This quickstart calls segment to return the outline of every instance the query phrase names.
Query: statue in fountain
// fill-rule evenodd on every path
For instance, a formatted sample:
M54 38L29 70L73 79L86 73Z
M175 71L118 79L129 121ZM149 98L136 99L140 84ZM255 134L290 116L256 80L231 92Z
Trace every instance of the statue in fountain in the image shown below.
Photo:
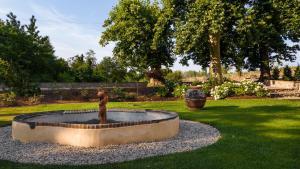
M100 124L104 124L107 123L107 117L106 112L107 110L106 105L108 101L108 96L104 90L99 90L101 91L98 91L97 95L99 98L99 115L98 115L100 122Z

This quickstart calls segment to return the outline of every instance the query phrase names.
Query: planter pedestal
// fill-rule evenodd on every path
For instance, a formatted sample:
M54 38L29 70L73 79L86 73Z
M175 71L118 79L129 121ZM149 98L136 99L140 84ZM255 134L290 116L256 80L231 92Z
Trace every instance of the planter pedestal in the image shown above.
M206 102L206 98L204 99L187 99L185 100L186 106L192 109L199 109L203 108Z

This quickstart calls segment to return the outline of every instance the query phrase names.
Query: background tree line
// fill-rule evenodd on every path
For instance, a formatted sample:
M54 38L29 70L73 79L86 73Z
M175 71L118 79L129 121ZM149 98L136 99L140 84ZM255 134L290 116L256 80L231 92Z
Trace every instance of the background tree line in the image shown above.
M42 36L40 35L36 25L36 20L33 16L28 25L22 25L17 19L14 14L11 13L7 15L7 20L5 21L0 20L0 80L10 87L22 96L26 93L34 93L36 89L33 84L37 82L43 81L47 82L56 80L59 69L58 59L54 55L54 50L47 36Z
M0 19L0 83L3 83L19 95L32 95L39 92L37 84L41 82L113 82L138 81L144 77L142 72L129 70L125 66L120 64L115 58L105 57L98 63L96 62L95 51L90 50L85 54L77 55L66 60L62 58L58 58L54 53L54 49L50 42L49 37L40 35L40 33L36 24L36 20L34 16L31 17L29 24L23 25L18 21L16 16L12 13L9 13L5 21Z
M165 73L173 65L176 58L180 58L180 62L184 65L188 65L189 60L205 68L209 68L210 78L218 84L223 82L222 68L233 67L240 72L244 69L251 70L260 69L260 81L271 79L271 68L274 63L280 64L284 61L295 61L296 53L299 49L300 33L300 5L297 0L284 1L276 0L244 0L240 1L224 0L159 0L155 1L145 0L119 0L118 4L112 9L103 26L106 30L101 34L100 44L104 46L112 42L116 43L113 53L113 57L105 57L100 63L96 62L94 51L89 51L85 54L80 54L65 60L54 55L54 49L50 42L49 37L40 35L36 23L36 19L32 17L29 24L23 26L13 13L8 14L6 20L0 20L0 82L4 83L19 94L34 93L38 89L34 84L41 82L110 82L139 81L147 76L154 85L159 85L166 82L164 77Z
M95 51L90 50L85 54L77 55L68 59L68 61L61 59L60 60L62 66L64 71L61 71L58 75L58 82L105 82L110 83L119 82L123 82L131 80L129 73L126 68L120 64L113 58L109 57L105 57L98 63L96 62Z

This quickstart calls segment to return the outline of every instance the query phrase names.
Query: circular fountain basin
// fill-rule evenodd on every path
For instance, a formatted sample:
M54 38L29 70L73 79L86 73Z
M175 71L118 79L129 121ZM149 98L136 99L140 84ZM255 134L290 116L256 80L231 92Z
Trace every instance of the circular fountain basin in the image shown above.
M12 123L12 136L14 140L18 140L22 142L45 142L84 147L101 147L111 145L134 143L139 142L147 142L163 140L175 136L179 130L179 118L177 114L173 112L150 110L124 110L114 109L107 112L107 118L109 123L105 124L99 124L98 117L98 110L63 111L56 111L21 115L15 117Z

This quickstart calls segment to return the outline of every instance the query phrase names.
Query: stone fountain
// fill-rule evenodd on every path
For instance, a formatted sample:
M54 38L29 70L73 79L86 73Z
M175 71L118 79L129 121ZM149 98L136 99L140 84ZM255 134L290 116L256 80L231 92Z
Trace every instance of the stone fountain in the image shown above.
M20 115L15 117L12 123L12 136L14 140L18 140L22 142L43 142L84 147L101 147L109 145L115 145L132 143L157 141L166 139L176 136L179 130L179 118L177 113L164 111L152 110L135 110L113 109L107 110L106 105L108 101L108 94L102 90L97 93L99 100L99 110L67 110L44 112L39 112L31 114Z

